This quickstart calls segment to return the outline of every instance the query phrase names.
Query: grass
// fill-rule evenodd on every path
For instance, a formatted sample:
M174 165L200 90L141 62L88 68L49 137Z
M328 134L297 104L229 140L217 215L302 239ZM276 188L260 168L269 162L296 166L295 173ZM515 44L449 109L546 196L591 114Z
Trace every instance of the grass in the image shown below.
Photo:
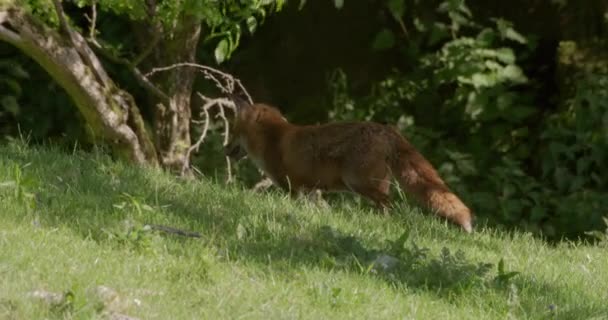
M303 200L293 201L278 192L256 194L235 186L228 187L207 180L184 181L155 170L136 168L112 161L102 154L66 153L50 148L31 148L17 143L0 147L0 319L99 319L110 311L144 319L532 319L608 319L608 255L605 247L571 243L550 244L529 235L481 228L471 236L401 203L389 218L375 214L371 209L352 200L332 201L330 209ZM148 230L145 224L158 224L199 232L202 238L190 238ZM59 304L45 303L31 296L35 290L70 294ZM100 285L111 291L111 299L99 294Z

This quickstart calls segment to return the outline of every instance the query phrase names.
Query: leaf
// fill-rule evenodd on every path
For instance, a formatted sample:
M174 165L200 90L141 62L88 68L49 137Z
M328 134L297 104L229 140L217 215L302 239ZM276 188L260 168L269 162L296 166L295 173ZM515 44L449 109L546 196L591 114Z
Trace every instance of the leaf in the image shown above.
M521 44L525 44L528 42L526 38L515 30L514 30L511 22L507 20L503 19L494 19L497 26L497 28L501 35L501 37L517 42Z
M343 7L344 1L345 0L334 0L334 4L337 9L341 9Z
M489 87L493 86L496 82L496 77L491 74L475 73L471 78L471 83L475 88L488 87Z
M17 116L19 114L19 110L20 108L18 103L15 97L13 96L5 96L0 99L0 103L6 111L10 112L13 116Z
M404 0L389 0L387 4L387 6L395 19L400 20L403 15L405 11L405 5Z
M512 64L516 62L514 51L510 48L501 48L497 50L496 51L496 57L499 61L504 63L507 64Z
M5 83L10 89L14 95L14 96L19 97L22 95L23 90L19 82L11 78L1 78L0 76L0 83Z
M506 79L516 83L526 83L528 79L527 78L519 67L515 65L509 65L504 68L504 69L500 71L500 75Z
M304 6L306 4L307 0L300 0L300 4L299 5L298 10L301 10Z
M225 61L228 55L229 48L229 44L227 40L226 39L222 39L218 44L215 50L214 55L215 53L215 58L218 64L220 64Z
M526 38L522 35L516 31L512 28L508 28L505 32L504 37L505 35L505 38L515 41L522 44L526 44L528 42Z
M372 49L376 51L382 51L390 49L395 45L395 37L392 31L388 29L385 28L378 33L374 39L372 43Z
M254 16L248 17L246 21L248 29L251 34L253 34L257 28L258 25L257 20Z
M22 79L25 79L29 78L29 73L19 64L14 64L12 65L11 66L10 71L14 77Z
M497 276L496 279L499 282L505 283L509 281L512 278L521 273L518 272L506 272L508 273L504 273Z
M488 47L492 45L493 44L496 37L496 32L492 29L487 28L483 30L477 35L477 40L481 42L484 47Z
M505 262L504 264L504 260L502 257L499 262L497 267L498 269L498 274L500 275L504 274L504 270L505 270L504 266Z

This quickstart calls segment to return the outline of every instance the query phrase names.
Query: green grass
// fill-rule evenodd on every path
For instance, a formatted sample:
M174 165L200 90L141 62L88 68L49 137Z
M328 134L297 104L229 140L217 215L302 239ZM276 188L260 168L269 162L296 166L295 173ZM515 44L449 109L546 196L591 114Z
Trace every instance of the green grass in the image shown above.
M292 201L279 192L257 193L208 181L184 181L154 170L134 168L111 160L100 154L64 153L52 148L33 148L14 144L0 147L0 319L99 318L108 310L144 319L566 319L608 319L608 254L605 247L568 243L550 244L525 234L479 229L472 235L466 235L456 228L402 204L388 217L375 214L372 209L351 200L335 200L328 209L303 200ZM35 290L72 294L72 298L60 306L49 305L29 296ZM146 230L144 224L159 224L199 232L202 238L189 238ZM399 259L397 265L386 270L373 267L374 259L383 254ZM95 292L99 285L115 290L117 297L112 304L105 304ZM501 259L505 270L497 271Z

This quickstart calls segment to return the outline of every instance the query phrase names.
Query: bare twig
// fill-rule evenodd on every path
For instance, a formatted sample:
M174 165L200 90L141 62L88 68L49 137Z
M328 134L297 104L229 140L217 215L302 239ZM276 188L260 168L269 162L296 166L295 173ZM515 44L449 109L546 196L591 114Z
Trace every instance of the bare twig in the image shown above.
M168 71L176 68L187 67L195 68L202 72L206 78L211 80L215 82L217 87L224 93L232 93L236 89L235 86L245 94L247 98L249 103L253 103L251 96L242 84L240 80L233 76L229 74L208 66L198 64L194 63L179 63L168 66L162 67L154 68L144 76L149 77L159 72ZM213 74L221 76L227 84L222 84L218 79L212 76Z
M404 34L405 38L409 40L410 36L408 30L403 21L401 18L399 18L395 20L397 20L401 29Z
M226 117L225 108L237 111L233 101L223 98L210 98L205 96L200 93L197 93L204 103L201 112L204 121L193 121L193 123L202 124L203 128L201 134L196 142L187 150L186 159L182 167L182 175L184 175L190 166L190 157L193 152L197 152L206 138L211 120L209 114L209 110L213 107L217 107L219 111L217 115L224 123L224 140L223 145L226 146L229 141L229 122ZM184 67L194 68L202 73L205 78L215 83L216 87L223 93L234 93L236 88L246 95L249 103L254 103L248 92L242 84L240 80L229 74L211 67L194 63L185 62L163 67L154 68L143 77L150 77L157 73ZM233 182L230 157L225 157L227 169L227 183Z
M224 147L228 145L229 141L229 123L227 118L225 114L224 107L220 107L219 110L218 116L223 120L224 124L224 140L223 145ZM225 159L227 167L227 183L232 183L233 181L232 171L230 158L227 156L225 156ZM234 112L236 108L232 103L231 106Z
M202 122L192 121L195 123L202 123L203 127L201 134L196 142L192 145L189 148L186 155L186 160L183 164L181 174L184 175L190 166L190 157L192 152L197 152L202 144L206 139L210 124L211 118L208 111L213 107L217 107L219 109L218 116L223 120L224 126L224 140L223 145L226 146L229 140L229 122L225 114L225 107L235 111L235 106L233 102L224 98L209 98L197 92L197 94L204 102L201 112L204 118ZM228 175L227 182L232 182L232 177L230 159L226 157Z
M257 183L255 185L253 188L253 190L257 192L260 191L265 190L272 186L273 184L272 180L269 178L267 177L261 180Z
M89 22L90 24L89 31L89 35L90 39L95 39L96 35L95 33L96 31L97 10L97 2L98 1L94 0L92 1L91 10L91 17L85 14L85 16Z

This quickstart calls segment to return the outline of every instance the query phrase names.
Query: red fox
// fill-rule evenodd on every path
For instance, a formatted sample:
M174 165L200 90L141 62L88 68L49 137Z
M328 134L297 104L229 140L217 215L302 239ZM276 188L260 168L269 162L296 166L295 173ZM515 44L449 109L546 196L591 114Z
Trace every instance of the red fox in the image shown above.
M293 195L299 192L317 189L332 191L351 191L372 200L378 207L387 208L389 204L390 177L394 176L406 193L414 196L416 200L439 215L462 227L467 232L472 232L472 215L469 209L447 186L430 163L396 130L386 125L370 122L330 123L326 124L301 126L289 123L277 109L261 103L250 104L237 96L231 95L236 107L236 115L231 127L231 140L225 149L226 155L237 160L247 155L276 185Z

